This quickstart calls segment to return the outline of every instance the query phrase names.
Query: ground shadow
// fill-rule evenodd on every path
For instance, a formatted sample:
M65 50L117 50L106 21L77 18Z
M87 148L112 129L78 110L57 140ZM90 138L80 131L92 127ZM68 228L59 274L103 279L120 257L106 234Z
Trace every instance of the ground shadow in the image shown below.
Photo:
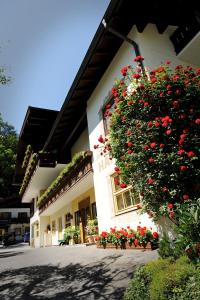
M16 256L20 254L23 254L25 252L16 252L10 251L6 251L4 252L0 252L0 258L6 258Z
M127 279L131 277L133 269L128 271L126 268L118 270L112 266L120 256L120 255L105 257L102 261L97 263L85 265L71 263L70 265L62 268L59 265L55 266L49 265L28 267L14 270L10 270L0 273L0 290L1 300L20 299L20 300L43 299L49 299L58 300L67 299L74 300L79 299L83 300L98 299L112 299L114 300L123 299L123 296Z

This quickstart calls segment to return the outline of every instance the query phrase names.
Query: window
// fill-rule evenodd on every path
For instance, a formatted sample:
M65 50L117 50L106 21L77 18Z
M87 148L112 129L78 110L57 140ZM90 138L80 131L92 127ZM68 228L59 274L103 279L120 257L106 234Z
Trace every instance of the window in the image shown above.
M97 202L95 202L91 204L92 216L93 219L96 219L97 217L96 203Z
M27 217L27 212L19 212L18 214L18 218L21 219L26 219Z
M54 234L56 231L56 221L54 221L56 220L52 221L52 233Z
M140 201L139 194L135 192L133 188L130 186L124 189L125 188L122 189L119 184L115 184L120 181L119 175L116 174L111 177L112 183L113 192L114 200L115 207L116 213L122 212L128 210L132 208L137 204L141 202Z
M81 222L80 217L80 211L76 211L75 214L75 226L79 226L80 222Z
M11 212L0 212L0 220L7 220L11 218Z

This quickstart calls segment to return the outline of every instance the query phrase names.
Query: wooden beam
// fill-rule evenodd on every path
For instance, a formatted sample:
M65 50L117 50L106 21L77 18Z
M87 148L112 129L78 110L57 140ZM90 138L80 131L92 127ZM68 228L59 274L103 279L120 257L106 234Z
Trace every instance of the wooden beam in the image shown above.
M139 33L142 33L144 30L147 24L148 23L137 23L136 26Z
M157 29L160 34L164 33L164 32L168 26L166 23L160 23L156 24Z

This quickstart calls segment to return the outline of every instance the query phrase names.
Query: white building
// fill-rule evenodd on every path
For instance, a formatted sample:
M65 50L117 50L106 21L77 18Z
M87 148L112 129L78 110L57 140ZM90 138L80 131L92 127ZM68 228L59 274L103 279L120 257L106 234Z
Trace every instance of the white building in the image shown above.
M145 226L157 227L146 214L141 215L137 205L139 201L138 197L133 198L129 192L130 188L123 190L116 190L113 184L114 168L114 162L107 157L101 156L98 151L93 151L98 138L101 135L106 136L106 127L103 112L105 105L110 101L109 94L115 79L120 78L120 68L130 64L135 56L140 53L144 58L144 67L151 69L170 59L173 67L178 64L200 66L200 58L199 54L200 44L199 19L196 13L197 8L189 6L182 1L178 3L170 1L165 9L161 3L154 1L141 8L141 4L133 1L111 1L104 18L108 25L106 29L101 23L98 29L63 105L54 123L41 148L45 152L52 153L56 156L44 167L39 156L26 185L23 195L22 202L36 202L59 173L72 158L75 153L87 150L93 150L92 165L90 156L83 157L66 176L61 179L61 184L53 188L35 210L35 214L31 219L32 237L34 246L42 246L54 244L58 244L58 240L63 237L65 227L69 225L79 225L82 219L82 242L86 241L84 230L88 216L98 218L99 230L108 230L112 226L122 227L129 226L136 227L140 221ZM135 50L132 44L136 45Z

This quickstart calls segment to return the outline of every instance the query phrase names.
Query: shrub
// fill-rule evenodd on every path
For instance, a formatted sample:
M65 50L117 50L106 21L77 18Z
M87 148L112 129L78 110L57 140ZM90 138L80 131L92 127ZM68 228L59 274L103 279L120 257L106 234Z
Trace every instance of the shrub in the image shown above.
M131 280L127 289L124 296L124 300L148 300L150 299L149 292L150 276L149 272L147 271L145 267L141 267L137 269L134 274L134 278Z
M200 69L193 70L191 66L185 67L179 65L172 72L167 63L151 71L148 76L144 76L141 71L141 67L133 68L129 66L122 69L123 80L117 80L112 88L112 92L114 100L114 107L107 105L105 115L111 118L111 124L109 138L108 140L100 136L98 140L100 144L94 145L95 149L103 147L102 154L108 151L111 156L116 159L117 171L122 179L120 183L122 187L126 187L130 183L142 197L143 209L151 214L155 220L161 215L169 216L173 220L178 210L177 204L181 204L186 201L196 202L200 191L198 187L200 171L199 170L199 156L200 152L199 141L199 130L200 120L199 116L200 110ZM143 58L135 59L139 64Z
M200 265L194 266L196 265L191 264L189 260L186 256L182 256L177 260L175 261L171 258L164 259L160 259L151 262L144 266L137 269L132 279L129 284L124 296L124 300L139 300L143 299L154 300L196 300L200 299Z

